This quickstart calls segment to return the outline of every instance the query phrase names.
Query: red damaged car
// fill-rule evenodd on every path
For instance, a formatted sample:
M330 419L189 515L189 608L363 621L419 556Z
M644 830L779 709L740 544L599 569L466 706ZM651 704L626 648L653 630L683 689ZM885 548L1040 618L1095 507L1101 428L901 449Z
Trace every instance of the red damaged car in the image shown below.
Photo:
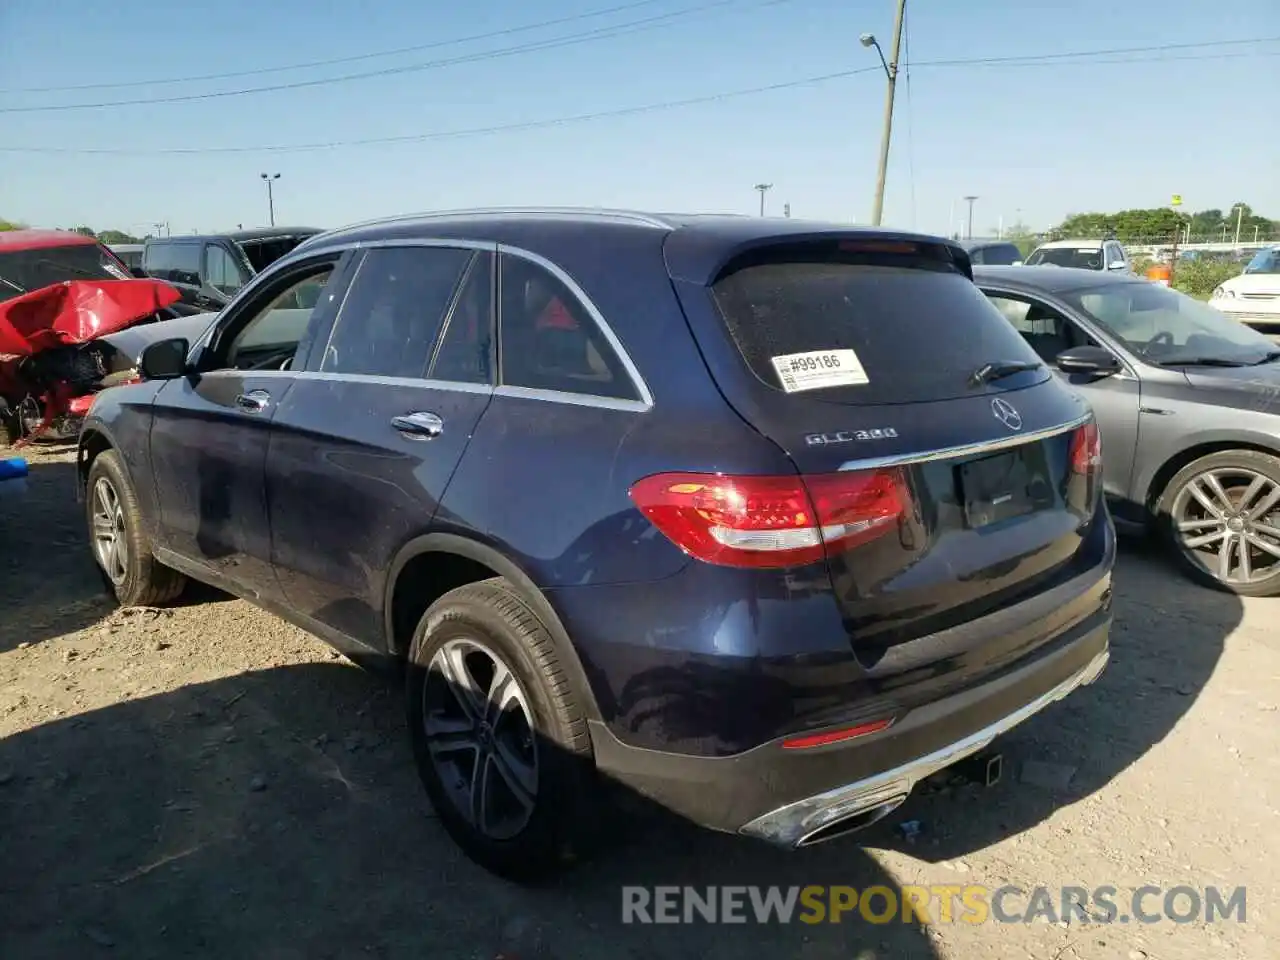
M78 434L79 422L98 390L133 377L132 362L99 339L134 324L174 316L168 308L181 296L175 288L155 279L134 279L126 265L93 237L65 231L22 230L0 232L0 447L40 437L65 440Z

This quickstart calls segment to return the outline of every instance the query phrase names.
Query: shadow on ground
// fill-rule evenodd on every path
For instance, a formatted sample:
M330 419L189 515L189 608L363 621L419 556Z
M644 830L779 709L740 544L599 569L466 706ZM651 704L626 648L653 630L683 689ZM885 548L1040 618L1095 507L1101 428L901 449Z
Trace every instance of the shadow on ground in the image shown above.
M871 925L854 919L838 924L656 926L621 923L623 885L793 884L892 885L893 881L868 855L847 844L799 857L647 817L624 821L633 832L553 886L527 890L495 879L464 859L433 817L415 773L396 692L355 668L335 663L274 669L187 688L49 724L0 741L0 835L5 837L5 870L0 873L0 955L32 959L113 954L137 960L177 957L314 958L594 958L933 958L929 936L914 924Z
M34 644L92 626L117 607L93 559L82 505L76 502L76 469L73 462L32 459L23 491L15 494L0 492L0 654L23 643ZM192 584L175 606L220 602L230 597L202 584Z
M466 860L439 827L416 777L395 688L350 666L334 663L277 668L216 681L46 724L0 741L0 826L6 865L0 873L0 956L34 959L107 955L147 958L496 958L800 958L804 960L937 957L930 935L912 924L638 925L621 924L623 886L796 885L894 886L895 879L848 839L792 854L649 816L631 820L615 846L550 887L529 891L498 881ZM1191 709L1243 612L1238 599L1188 585L1143 546L1126 545L1118 567L1113 662L1099 683L1050 708L1006 739L1006 782L987 791L965 788L917 798L859 840L928 860L955 859L1029 828L1106 785L1162 740ZM76 561L46 559L40 542L18 544L28 588L45 569L57 572L44 593L19 596L18 613L41 639L74 628L56 608L102 595L79 528L75 529ZM51 496L74 496L69 463L33 468L33 487L44 483ZM1025 760L1072 772L1062 784L1018 783ZM903 844L893 826L918 819L925 829L915 843ZM0 627L0 652L17 640L13 627Z
M992 747L1004 755L1003 781L989 790L974 785L919 791L888 819L858 838L865 845L898 849L929 862L954 859L1036 826L1062 807L1081 800L1103 788L1165 738L1194 705L1222 655L1226 638L1244 618L1240 598L1191 584L1174 570L1152 541L1124 539L1115 573L1115 618L1111 638L1111 662L1101 678L1016 729ZM905 839L900 826L918 821L922 832L912 840Z

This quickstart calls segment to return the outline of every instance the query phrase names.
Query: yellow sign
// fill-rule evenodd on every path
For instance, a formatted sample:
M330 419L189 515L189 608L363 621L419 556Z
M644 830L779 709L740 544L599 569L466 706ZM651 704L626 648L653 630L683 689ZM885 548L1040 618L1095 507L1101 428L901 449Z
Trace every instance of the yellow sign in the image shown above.
M1181 195L1173 195L1171 205L1175 207L1182 205L1182 199Z

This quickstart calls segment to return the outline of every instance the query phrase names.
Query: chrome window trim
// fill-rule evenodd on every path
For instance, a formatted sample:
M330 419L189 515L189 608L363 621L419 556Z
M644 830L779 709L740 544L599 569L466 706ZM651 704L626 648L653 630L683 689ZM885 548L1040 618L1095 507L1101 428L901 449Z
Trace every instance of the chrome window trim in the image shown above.
M494 389L495 396L533 400L628 412L643 413L652 409L652 404L640 400L612 398L588 394L582 394L508 385L500 385Z
M640 371L599 308L569 274L552 261L524 248L492 241L440 238L384 238L367 241L348 241L318 245L305 251L306 258L319 257L336 252L359 251L392 247L440 247L470 249L514 256L541 267L563 284L581 305L620 361L639 399L622 399L509 385L485 386L485 390L493 389L494 395L638 413L648 412L654 405L653 395ZM444 381L414 380L418 385L429 384L438 389L478 386ZM330 337L341 319L342 304L335 313ZM363 267L363 260L345 289L349 292ZM497 335L501 334L500 304ZM401 378L379 378L383 380L400 382Z
M1048 439L1079 428L1092 420L1094 415L1090 411L1066 423L1026 433L1020 433L993 439L892 456L851 460L844 463L839 467L839 471L867 470L909 465L996 452L1016 446Z
M285 370L245 370L223 369L210 372L201 376L228 375L258 378L281 378L330 382L368 383L382 386L424 388L476 394L490 394L496 390L492 385L463 383L412 377L401 377L365 374Z
M503 394L513 396L528 396L532 398L599 406L611 409L634 409L641 412L651 409L654 403L653 396L646 382L623 345L594 302L568 273L548 259L530 251L504 244L497 244L498 253L517 257L541 267L561 282L580 303L617 356L628 376L639 399L622 400L595 395L533 389L500 384L500 390L523 392ZM499 338L501 335L501 317L499 308ZM560 399L574 397L573 401Z

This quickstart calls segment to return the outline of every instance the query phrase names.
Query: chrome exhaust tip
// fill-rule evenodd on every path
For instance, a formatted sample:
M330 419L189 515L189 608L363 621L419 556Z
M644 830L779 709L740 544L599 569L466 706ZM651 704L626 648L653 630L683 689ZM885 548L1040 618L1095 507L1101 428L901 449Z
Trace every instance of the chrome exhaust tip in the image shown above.
M845 814L818 829L804 835L794 845L794 850L812 846L867 829L886 817L901 805L907 798L907 794L902 794L869 808Z

